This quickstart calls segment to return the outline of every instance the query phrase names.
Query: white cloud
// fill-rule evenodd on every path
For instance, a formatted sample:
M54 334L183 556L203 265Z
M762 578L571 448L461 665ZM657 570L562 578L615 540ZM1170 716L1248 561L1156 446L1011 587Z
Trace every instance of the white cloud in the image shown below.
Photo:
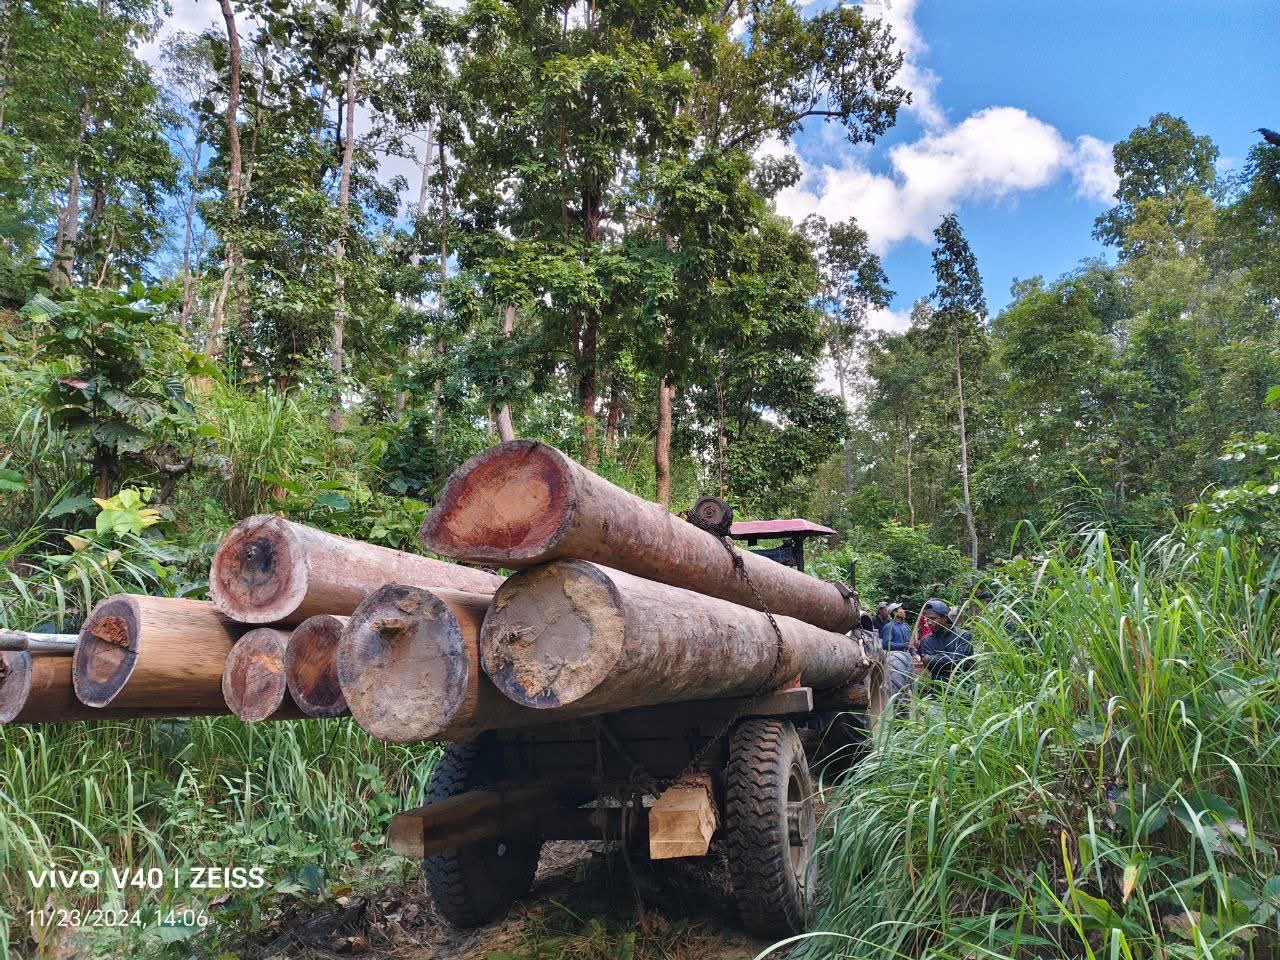
M1073 146L1053 127L1018 108L1002 106L980 110L957 125L928 132L913 142L895 145L889 152L891 173L875 173L851 156L838 165L802 163L802 181L778 195L778 211L797 220L817 211L831 221L854 217L867 230L874 248L881 253L909 237L927 243L939 218L963 201L994 200L1045 187L1064 174L1074 177L1079 194L1098 200L1113 183L1105 177L1101 157L1110 155L1107 145L1092 137L1083 137Z
M929 128L940 127L946 123L946 117L936 98L936 90L939 80L937 74L922 65L921 61L928 50L928 46L921 35L915 22L915 9L919 0L866 0L860 6L868 19L879 19L891 29L898 48L904 54L904 62L896 80L912 94L912 103L907 109Z
M868 313L866 318L867 326L871 329L899 333L906 331L909 327L911 322L911 309L896 310L889 308L873 308Z
M1089 135L1084 135L1076 139L1076 153L1073 171L1077 195L1104 204L1112 203L1119 183L1114 168L1112 150L1112 145Z

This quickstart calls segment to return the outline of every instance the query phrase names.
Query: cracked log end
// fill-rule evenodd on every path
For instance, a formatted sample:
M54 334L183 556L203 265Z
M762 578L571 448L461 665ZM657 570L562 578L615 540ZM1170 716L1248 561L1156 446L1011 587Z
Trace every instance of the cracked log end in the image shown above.
M289 637L289 631L263 627L252 630L244 634L232 649L227 659L222 678L222 692L227 705L236 716L247 722L257 722L269 719L286 705L287 691L284 667L284 656Z
M458 620L444 601L428 590L390 583L367 597L349 619L338 645L337 673L341 688L351 712L362 728L377 737L397 742L418 742L431 739L452 723L475 684L471 660Z
M572 465L558 450L536 441L518 440L501 444L472 457L450 477L439 502L424 522L419 535L421 543L430 551L463 560L526 564L544 559L564 535L572 515Z
M296 611L306 597L308 586L308 568L305 550L286 521L270 515L256 515L243 520L230 530L218 548L210 571L210 596L219 611L238 622L263 624L285 620Z
M285 672L289 692L295 704L308 716L322 718L342 716L348 713L348 707L339 682L337 668L337 654L340 637L348 618L329 615L318 615L307 619L291 633L285 654Z
M128 595L117 595L108 598L96 606L82 626L73 661L73 677L75 692L80 701L91 707L104 707L110 704L125 686L135 670L142 617L135 598Z
M0 655L0 724L9 723L16 718L25 706L30 695L32 683L32 655L25 651L2 651Z
M518 704L545 710L571 704L591 693L615 671L623 651L625 619L621 595L604 569L584 561L560 561L520 572L506 581L495 595L495 602L486 619L480 637L480 657L486 672L501 691Z

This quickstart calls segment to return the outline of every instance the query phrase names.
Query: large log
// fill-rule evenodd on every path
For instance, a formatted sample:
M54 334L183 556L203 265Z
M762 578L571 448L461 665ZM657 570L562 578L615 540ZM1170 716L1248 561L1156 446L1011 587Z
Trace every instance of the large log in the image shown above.
M622 490L551 447L534 441L518 440L499 445L470 459L450 477L439 502L421 526L420 540L429 550L460 559L520 568L560 559L586 559L637 575L758 609L762 604L740 574L722 542L656 504ZM855 606L840 588L764 557L739 550L743 566L768 610L843 633L857 624Z
M249 628L225 618L207 601L119 594L100 602L83 624L73 661L73 682L78 699L91 707L137 707L169 710L174 708L226 713L222 691L222 675L225 662L237 638Z
M338 679L337 656L339 641L348 618L329 615L318 615L309 618L295 628L290 636L284 658L285 674L289 693L293 701L303 713L310 717L329 718L347 715L349 710Z
M541 722L536 712L518 706L495 690L479 666L478 634L490 601L489 596L392 584L377 590L364 601L348 621L339 644L337 663L339 682L352 714L363 729L380 738L398 742L419 742L427 740L469 740L485 730Z
M261 627L247 631L234 646L227 657L222 677L222 693L227 706L239 719L250 722L301 718L306 715L294 704L287 689L285 665L286 649L290 639L290 631L266 627Z
M750 695L767 686L780 687L798 674L805 685L820 690L846 685L862 676L872 665L861 641L792 618L777 616L781 645L766 615L729 602L636 577L584 561L560 561L516 573L497 592L481 633L481 662L498 689L516 702L533 709L570 708L572 716L608 712L655 704Z
M225 707L206 710L151 709L143 707L121 708L93 708L81 703L75 694L72 677L72 656L32 654L26 651L0 651L0 724L33 724L62 723L83 720L113 720L137 718L159 718L225 713Z
M490 573L344 538L269 515L255 515L239 522L218 546L210 573L210 596L219 610L236 621L254 624L297 624L316 614L349 615L370 592L385 584L395 582L427 587L492 593L502 579Z

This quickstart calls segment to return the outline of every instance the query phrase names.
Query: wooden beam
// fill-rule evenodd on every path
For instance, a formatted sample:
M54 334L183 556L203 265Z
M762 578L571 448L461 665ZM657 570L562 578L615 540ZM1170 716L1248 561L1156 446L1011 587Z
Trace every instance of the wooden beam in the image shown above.
M713 836L717 828L717 812L709 773L699 773L670 786L657 799L649 811L649 853L652 860L703 856L707 854Z
M537 822L560 804L560 790L545 784L473 789L453 797L398 814L392 818L388 842L393 852L416 860L498 837L510 832L525 832L537 829Z

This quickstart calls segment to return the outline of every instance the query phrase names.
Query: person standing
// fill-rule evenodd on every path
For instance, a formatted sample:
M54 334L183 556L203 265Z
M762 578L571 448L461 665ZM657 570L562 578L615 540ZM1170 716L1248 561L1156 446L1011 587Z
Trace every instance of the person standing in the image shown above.
M956 631L952 626L953 612L946 603L938 599L929 599L923 609L924 617L931 627L929 635L921 639L921 652L923 660L933 679L941 681L949 680L956 668L973 653L972 635L966 631Z
M875 634L880 638L884 625L889 622L888 605L887 601L881 601L877 606L875 616L873 620L872 629Z
M911 648L911 630L906 621L906 610L899 602L888 606L886 613L891 617L881 628L880 636L882 647L887 653L887 693L892 698L902 694L904 699L909 698L914 685L915 675L913 654Z

